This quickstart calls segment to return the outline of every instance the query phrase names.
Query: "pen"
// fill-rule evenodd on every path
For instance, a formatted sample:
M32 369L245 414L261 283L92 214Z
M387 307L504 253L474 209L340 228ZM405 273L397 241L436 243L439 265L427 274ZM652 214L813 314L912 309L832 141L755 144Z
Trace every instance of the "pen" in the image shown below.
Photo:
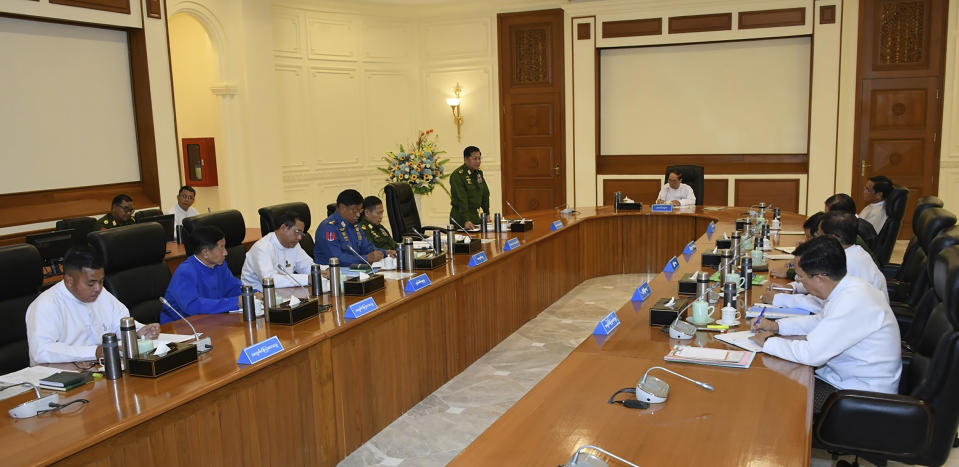
M760 322L765 312L765 310L769 307L762 307L761 311L757 317L752 327L757 327Z

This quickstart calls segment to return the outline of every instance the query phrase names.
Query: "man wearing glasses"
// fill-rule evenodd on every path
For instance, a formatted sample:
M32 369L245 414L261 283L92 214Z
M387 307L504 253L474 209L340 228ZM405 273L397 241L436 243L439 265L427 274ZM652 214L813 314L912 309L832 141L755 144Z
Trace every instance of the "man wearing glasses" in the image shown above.
M242 284L251 286L258 291L262 291L262 282L265 277L273 278L275 288L306 286L313 260L299 244L305 227L304 222L296 212L288 211L280 214L277 219L278 227L255 243L247 253L240 277Z
M370 263L383 259L385 255L395 256L395 251L376 248L363 234L358 222L362 209L363 197L358 191L351 189L346 189L337 196L337 207L335 212L329 217L320 223L316 231L314 251L314 259L317 264L328 265L330 257L338 257L341 266L347 266L357 263L362 263L364 259ZM350 248L356 251L355 254Z
M897 393L902 368L900 335L897 322L882 292L862 279L847 274L846 258L840 241L830 236L820 236L798 246L794 251L796 258L796 278L811 294L825 301L820 314L781 319L776 322L762 318L752 326L756 334L751 339L763 347L764 352L777 357L816 368L815 399L814 412L818 413L829 394L839 389L861 390L885 393ZM784 339L776 336L805 336L805 339Z
M124 194L119 194L112 199L111 211L97 221L97 224L100 230L104 230L122 226L131 225L136 223L132 216L134 210L133 199Z

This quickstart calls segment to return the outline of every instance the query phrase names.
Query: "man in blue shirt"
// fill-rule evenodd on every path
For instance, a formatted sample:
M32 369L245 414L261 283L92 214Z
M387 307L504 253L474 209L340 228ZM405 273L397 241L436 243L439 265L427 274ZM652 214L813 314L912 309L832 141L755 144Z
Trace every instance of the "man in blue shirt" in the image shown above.
M193 233L194 254L178 266L168 286L165 297L175 308L186 315L222 313L240 308L241 282L232 274L225 263L226 251L224 234L220 229L210 226L198 226ZM164 307L160 317L160 324L180 319L176 314Z
M362 195L357 190L349 189L340 193L337 198L337 209L332 215L320 223L315 234L314 261L318 264L328 264L331 257L338 257L341 266L347 266L357 263L362 263L362 259L347 248L350 247L370 263L381 260L387 254L394 256L396 251L376 248L362 232L358 223L363 201Z

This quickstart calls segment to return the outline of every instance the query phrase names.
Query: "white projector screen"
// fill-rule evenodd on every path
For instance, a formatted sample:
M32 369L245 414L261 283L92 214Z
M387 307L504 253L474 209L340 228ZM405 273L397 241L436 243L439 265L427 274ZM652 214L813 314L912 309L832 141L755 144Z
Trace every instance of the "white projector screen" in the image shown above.
M3 169L0 173L0 194L137 181L140 175L131 83L127 34L122 31L0 17L0 99L3 109L0 113L0 139L3 143Z
M600 130L602 155L739 154L801 154L807 152L811 44L808 37L601 50L600 55Z

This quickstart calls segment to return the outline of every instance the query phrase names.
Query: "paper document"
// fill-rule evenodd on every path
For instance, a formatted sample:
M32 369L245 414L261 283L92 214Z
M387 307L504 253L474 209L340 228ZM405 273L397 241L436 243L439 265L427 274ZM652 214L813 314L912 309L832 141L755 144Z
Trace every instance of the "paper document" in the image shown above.
M755 304L746 311L746 318L754 318L759 315L763 307L765 307L766 311L763 315L765 318L773 320L778 319L796 316L803 316L811 314L809 310L798 308L776 307L772 305L764 304Z
M709 348L704 348L689 346L678 345L664 357L665 361L729 367L742 368L749 368L755 355L755 352L731 351L727 349Z
M23 369L0 376L0 386L5 386L9 384L25 382L38 386L40 380L46 378L63 370L56 368L41 366L36 366ZM0 400L6 399L33 389L24 386L17 386L0 391Z
M777 246L776 249L783 252L788 254L792 254L796 247L792 246Z
M794 231L780 230L778 235L805 235L805 231Z
M763 348L749 338L756 334L752 331L739 331L737 332L733 332L716 335L715 338L720 341L754 352L762 352Z
M767 253L766 258L770 260L789 260L794 258L794 255L790 254L768 254Z

